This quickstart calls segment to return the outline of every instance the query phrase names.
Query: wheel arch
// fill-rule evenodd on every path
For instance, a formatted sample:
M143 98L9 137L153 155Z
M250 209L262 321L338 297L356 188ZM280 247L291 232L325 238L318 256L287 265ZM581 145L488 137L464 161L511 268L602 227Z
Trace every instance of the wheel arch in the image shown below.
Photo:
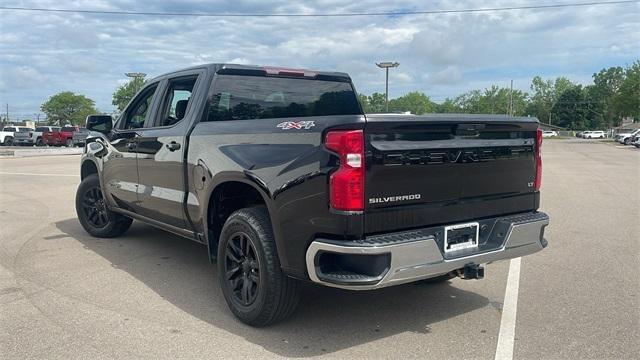
M81 167L81 180L83 180L88 176L92 174L99 174L97 165L94 161L87 159L82 162Z
M272 209L273 205L268 191L261 181L254 177L246 175L248 174L228 172L217 174L205 198L207 200L202 203L204 208L203 219L204 232L210 261L215 261L217 254L217 246L221 230L224 223L231 213L242 208L261 205L265 206L271 222L275 238L276 234L276 222L274 218Z

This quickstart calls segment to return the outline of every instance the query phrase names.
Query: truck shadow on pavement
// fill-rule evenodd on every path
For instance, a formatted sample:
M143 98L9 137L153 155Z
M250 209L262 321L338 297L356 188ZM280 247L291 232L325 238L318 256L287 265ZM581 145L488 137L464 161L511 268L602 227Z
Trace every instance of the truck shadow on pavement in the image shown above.
M302 298L297 310L291 318L267 328L252 328L237 321L228 309L218 284L217 268L208 262L205 246L137 222L124 236L113 239L97 239L86 234L75 218L54 223L58 229L81 243L84 247L109 261L113 267L130 274L164 299L185 312L216 327L230 332L281 356L292 357L304 357L327 354L405 332L430 333L432 324L490 305L488 299L477 294L459 289L448 283L434 284L419 283L403 285L373 291L357 292L323 287L310 284L303 286ZM147 309L139 309L143 314Z

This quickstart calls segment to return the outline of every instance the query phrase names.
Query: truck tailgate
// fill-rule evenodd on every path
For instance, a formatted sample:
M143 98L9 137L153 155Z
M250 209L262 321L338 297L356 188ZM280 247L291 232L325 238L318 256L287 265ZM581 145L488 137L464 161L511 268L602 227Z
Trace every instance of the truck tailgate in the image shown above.
M406 116L382 115L367 115L365 138L367 145L365 187L365 230L366 234L423 227L434 225L456 223L488 217L534 210L538 207L538 193L534 188L536 173L535 140L538 121L534 118L517 118L498 115L447 115Z

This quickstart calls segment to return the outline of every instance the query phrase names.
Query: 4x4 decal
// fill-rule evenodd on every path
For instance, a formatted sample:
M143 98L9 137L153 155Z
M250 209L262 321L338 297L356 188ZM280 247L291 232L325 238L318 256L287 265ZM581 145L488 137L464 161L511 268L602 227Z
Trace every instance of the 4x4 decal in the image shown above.
M295 129L310 129L310 128L315 126L315 125L314 121L286 121L281 123L280 123L276 126L284 130Z

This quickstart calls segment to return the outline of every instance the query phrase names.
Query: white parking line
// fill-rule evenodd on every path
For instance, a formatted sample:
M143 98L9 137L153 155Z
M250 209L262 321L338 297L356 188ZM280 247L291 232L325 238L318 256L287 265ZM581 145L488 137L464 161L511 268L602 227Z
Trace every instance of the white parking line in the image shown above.
M510 261L508 277L503 306L498 340L495 357L496 360L511 360L513 356L515 333L516 319L520 272L521 258L515 258Z
M61 174L41 173L28 173L8 172L0 172L0 175L13 175L34 176L52 176L73 177L77 177L80 175L76 174Z

